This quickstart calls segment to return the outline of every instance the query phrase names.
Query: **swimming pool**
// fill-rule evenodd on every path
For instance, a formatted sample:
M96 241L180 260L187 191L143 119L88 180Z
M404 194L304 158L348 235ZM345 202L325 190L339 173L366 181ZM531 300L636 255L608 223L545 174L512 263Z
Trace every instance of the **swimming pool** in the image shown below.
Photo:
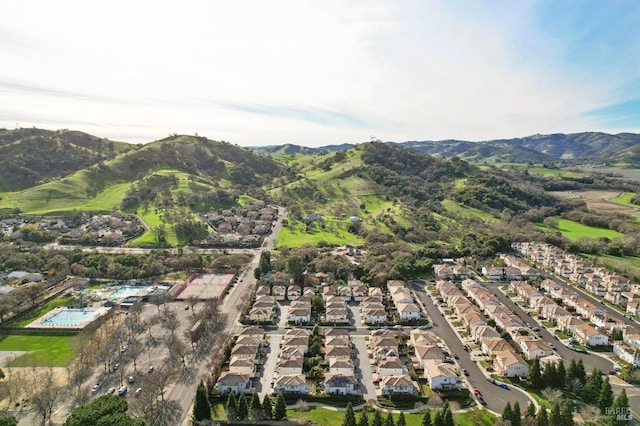
M138 295L142 288L141 287L129 286L124 286L114 291L110 297L113 298L119 299L128 297Z
M67 326L77 326L89 319L95 316L96 312L92 310L76 309L70 309L66 308L57 312L50 317L42 320L42 325Z

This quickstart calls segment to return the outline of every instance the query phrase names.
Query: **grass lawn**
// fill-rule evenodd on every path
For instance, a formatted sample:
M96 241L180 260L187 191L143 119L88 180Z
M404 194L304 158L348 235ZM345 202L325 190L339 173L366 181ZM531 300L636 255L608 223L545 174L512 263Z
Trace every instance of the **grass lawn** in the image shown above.
M553 322L544 320L543 322L542 320L543 325L548 328L552 328L556 326L555 325Z
M341 245L349 243L358 244L363 244L362 238L350 233L343 227L338 225L334 227L334 232L319 230L317 229L310 233L306 231L306 225L301 222L296 224L293 228L287 226L282 228L278 234L276 240L276 246L300 247L306 245L316 245L318 242L323 241L333 245Z
M322 408L310 407L308 411L301 412L294 410L287 410L287 417L291 420L303 417L319 425L326 426L341 426L344 416L344 412L333 411ZM454 414L454 420L456 425L471 426L493 426L495 421L495 416L486 410L477 410L472 412ZM407 426L421 426L424 413L416 414L404 414ZM373 412L369 409L367 413L369 420L370 425L373 418ZM359 422L362 411L355 411L356 419ZM400 414L393 414L394 423L397 423ZM387 418L387 413L381 412L383 421ZM436 410L431 410L432 420Z
M13 322L11 325L15 327L23 327L27 325L43 315L58 307L65 306L69 305L73 300L73 298L57 298L50 301L44 305L32 311L27 315L23 317L18 321Z
M612 230L587 226L562 218L557 218L558 226L557 230L564 236L572 240L576 240L583 237L592 238L599 238L603 237L613 239L624 236L624 234Z
M555 331L555 334L561 339L566 339L570 338L570 336L560 331Z
M213 404L211 408L212 418L215 419L222 420L226 420L227 418L225 410L225 404L221 402L219 403Z
M160 215L160 212L157 212L152 208L145 210L141 208L137 212L138 214L147 225L151 229L164 223ZM130 245L136 246L155 245L156 243L155 237L152 232L147 232L140 237L132 241ZM178 239L172 226L166 224L167 236L167 244L171 246L178 246Z
M11 335L9 336L0 336L0 351L26 351L29 352L17 358L12 364L14 366L34 366L45 367L49 366L62 367L66 366L75 358L75 353L72 348L72 343L76 336L23 336Z

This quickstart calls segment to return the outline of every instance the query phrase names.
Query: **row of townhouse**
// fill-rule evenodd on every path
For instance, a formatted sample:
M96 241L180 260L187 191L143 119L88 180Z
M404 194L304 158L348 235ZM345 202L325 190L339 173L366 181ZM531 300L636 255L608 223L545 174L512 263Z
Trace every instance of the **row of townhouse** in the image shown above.
M255 301L250 309L247 317L250 321L258 323L272 323L276 316L278 309L278 305L274 297L257 292Z
M555 273L584 287L586 291L596 295L601 296L627 311L631 315L640 316L640 286L632 283L627 279L609 270L588 264L583 258L564 251L550 244L538 242L512 243L512 248L531 260L551 270Z
M510 290L539 315L548 320L554 322L565 332L570 332L581 344L591 346L608 345L609 337L601 330L611 329L621 325L610 319L603 308L597 305L578 293L567 289L550 280L544 280L538 290L527 282L519 281L510 282ZM566 309L557 304L555 298L561 301L564 305L573 309L579 317L574 316ZM547 296L542 290L547 291L554 299Z
M500 336L497 330L487 324L486 317L490 317L494 319L496 326L509 332L514 342L529 359L535 358L536 348L540 347L536 337L524 332L525 330L518 317L502 305L498 299L488 290L475 280L468 279L461 282L461 287L466 293L468 298L453 283L443 282L435 283L441 295L454 310L474 340L480 347L482 351L492 358L497 374L507 377L524 376L528 375L528 365L510 344Z
M387 280L387 287L390 297L398 312L401 321L412 321L419 320L422 315L422 310L414 301L412 292L406 287L404 282L400 280Z
M453 265L448 263L446 264L437 264L433 266L434 275L437 279L446 280L462 280L473 277L473 273L472 269L466 266L462 265Z
M261 363L262 354L265 344L264 335L264 331L257 327L246 327L238 336L231 353L229 365L229 370L221 373L216 383L216 387L221 394L227 394L231 392L238 394L243 393L247 394L253 392L253 380L255 376L256 366Z
M325 312L323 316L322 321L326 323L337 324L348 324L350 321L350 310L344 297L331 294L323 294L323 300L325 308Z
M308 351L311 332L305 329L292 329L286 331L280 344L274 377L274 382L273 391L276 393L307 394L306 378L303 372L304 356Z
M355 375L355 370L353 344L347 330L335 328L325 329L324 337L325 357L325 361L329 366L329 370L324 377L324 390L326 394L341 395L351 395L359 393L358 381Z
M383 293L381 289L377 287L369 288L369 295L363 298L360 304L360 314L363 323L371 325L382 324L386 324L388 321L388 317L386 308L383 302Z
M419 392L419 387L410 377L408 369L403 363L400 357L398 342L397 338L398 334L396 331L383 329L373 331L370 336L369 345L370 356L372 357L372 363L380 385L379 391L381 395L385 396L398 395L417 395Z
M410 343L413 347L414 353L412 360L415 370L423 370L423 374L432 390L442 391L457 390L461 388L462 384L456 367L449 363L444 362L445 358L440 339L434 334L428 331L417 329L410 331Z
M640 334L635 333L631 333L626 330L623 336L623 341L616 341L613 345L613 351L616 356L626 362L637 367L640 367Z

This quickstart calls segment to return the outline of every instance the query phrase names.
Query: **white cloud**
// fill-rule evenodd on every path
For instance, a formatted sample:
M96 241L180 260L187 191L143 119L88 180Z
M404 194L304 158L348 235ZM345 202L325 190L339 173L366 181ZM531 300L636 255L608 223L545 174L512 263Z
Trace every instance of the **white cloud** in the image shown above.
M385 140L460 138L475 140L558 131L592 130L588 121L579 115L600 95L578 79L574 80L539 51L540 60L515 55L513 39L519 31L537 37L528 18L529 2L509 11L513 20L504 20L487 10L461 12L461 7L448 1L412 2L284 1L272 2L242 0L233 2L209 1L166 2L152 1L90 3L78 1L52 2L11 2L5 5L5 16L13 17L0 22L0 34L10 34L11 43L0 43L0 125L13 125L75 128L114 139L143 142L161 138L170 133L195 133L244 145L295 143L310 145L365 141L373 134Z

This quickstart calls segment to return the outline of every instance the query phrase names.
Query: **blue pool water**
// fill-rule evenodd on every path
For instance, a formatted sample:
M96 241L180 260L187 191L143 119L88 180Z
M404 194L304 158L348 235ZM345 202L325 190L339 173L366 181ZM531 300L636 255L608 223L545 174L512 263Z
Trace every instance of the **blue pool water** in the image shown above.
M91 317L95 312L90 310L74 309L65 309L60 311L54 315L52 317L42 321L43 324L48 325L59 325L76 326L80 324L84 321Z
M138 293L141 289L141 287L129 286L123 286L112 293L111 298L118 298L118 299L127 297L137 295Z

